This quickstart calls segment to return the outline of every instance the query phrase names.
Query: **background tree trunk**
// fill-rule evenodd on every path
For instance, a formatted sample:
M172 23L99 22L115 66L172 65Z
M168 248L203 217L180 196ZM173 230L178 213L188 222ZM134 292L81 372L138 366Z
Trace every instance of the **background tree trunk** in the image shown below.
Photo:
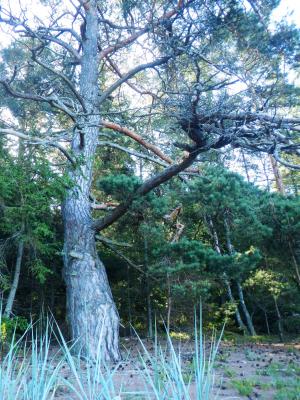
M276 296L273 296L275 307L276 312L277 316L278 332L281 342L285 341L284 340L283 337L284 335L282 323L282 317L278 306L278 302Z
M230 303L234 305L235 309L235 314L236 318L239 328L242 332L246 332L247 331L246 327L243 322L237 305L233 295L232 292L230 282L226 273L224 271L222 280L225 284L226 290ZM213 240L214 248L217 253L221 255L222 254L218 235L214 225L211 217L209 215L207 219L208 221L209 229L211 233Z
M285 195L285 188L283 183L282 176L278 167L277 161L276 161L272 155L269 155L269 157L275 180L277 189L282 195Z
M236 283L237 283L238 293L241 306L245 316L248 329L251 336L256 336L256 332L249 312L244 299L243 289L241 284L238 280Z
M244 314L248 330L251 336L256 336L256 334L254 326L249 312L244 299L243 289L241 284L239 280L236 281L238 291L239 301L240 299L240 304ZM232 244L230 230L229 224L226 215L224 218L224 222L226 238L228 252L231 256L235 252L234 248Z
M247 329L243 322L237 305L231 290L230 282L228 281L227 276L228 275L224 274L224 281L226 288L228 297L230 301L230 303L234 305L235 307L235 314L236 318L239 328L242 332L246 332L247 330Z
M149 269L148 248L148 241L145 233L144 238L144 264L145 278L146 282L145 283L146 295L146 299L147 305L146 303L147 311L147 326L148 336L149 338L153 338L153 327L152 314L151 293L149 281L150 277L149 276Z
M5 309L4 314L5 317L9 318L12 313L13 305L15 299L16 293L18 287L21 268L22 261L23 257L24 247L24 242L22 238L19 241L16 261L13 281L10 290Z

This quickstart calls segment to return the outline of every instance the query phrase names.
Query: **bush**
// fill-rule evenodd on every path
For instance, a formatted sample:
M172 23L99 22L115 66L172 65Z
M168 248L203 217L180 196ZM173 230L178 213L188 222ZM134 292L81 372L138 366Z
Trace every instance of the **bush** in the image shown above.
M1 345L5 344L10 343L14 335L14 333L21 334L25 332L29 325L27 319L21 316L16 316L12 318L2 317L1 316L0 319L1 330L0 331L0 343Z

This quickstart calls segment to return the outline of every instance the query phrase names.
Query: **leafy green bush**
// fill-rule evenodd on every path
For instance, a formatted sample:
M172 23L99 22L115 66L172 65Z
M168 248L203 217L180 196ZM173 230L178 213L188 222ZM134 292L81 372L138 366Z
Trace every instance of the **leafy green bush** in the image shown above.
M21 334L25 332L28 327L28 323L27 319L21 316L16 316L12 318L2 317L0 319L1 330L0 333L0 342L1 344L8 343L11 341L13 336L15 332Z

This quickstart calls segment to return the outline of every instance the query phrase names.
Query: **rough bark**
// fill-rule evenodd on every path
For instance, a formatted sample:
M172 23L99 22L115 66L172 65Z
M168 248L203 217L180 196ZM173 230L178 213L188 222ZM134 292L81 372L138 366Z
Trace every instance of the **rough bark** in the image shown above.
M75 132L72 144L72 152L80 161L69 173L73 186L68 192L63 207L64 233L64 277L67 289L67 310L68 320L73 340L78 340L84 351L94 356L100 351L104 360L118 360L120 356L118 347L119 325L119 317L112 296L104 266L97 253L95 241L95 233L93 229L89 196L91 187L93 162L97 146L98 128L100 122L98 114L98 107L99 89L98 76L99 58L97 42L97 35L98 29L97 22L96 1L90 1L86 10L86 38L83 42L83 52L81 64L80 85L80 93L85 103L88 113L78 121L78 128Z
M12 313L13 305L15 299L16 293L18 286L22 262L24 249L24 242L22 238L19 241L16 261L13 281L10 290L5 309L4 314L4 316L9 318Z

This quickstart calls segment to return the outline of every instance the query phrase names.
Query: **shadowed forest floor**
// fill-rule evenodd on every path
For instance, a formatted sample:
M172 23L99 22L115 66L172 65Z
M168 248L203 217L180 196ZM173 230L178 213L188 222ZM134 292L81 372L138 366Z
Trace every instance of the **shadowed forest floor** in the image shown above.
M255 344L251 343L241 344L234 344L225 342L221 344L215 366L215 388L214 393L218 399L227 399L300 400L300 344L295 342L286 344L279 343L265 344ZM122 339L122 351L124 360L119 364L114 380L117 388L122 388L127 392L145 392L145 385L142 377L143 367L140 361L139 352L144 353L138 339ZM193 341L172 341L176 350L180 347L186 380L189 381L189 373L193 367L194 345ZM66 388L60 386L54 399L77 399L70 395ZM133 393L132 395L117 396L116 400L143 399L147 397ZM153 342L147 339L142 342L150 353L154 352ZM67 366L62 369L65 378L69 380L73 379ZM190 388L192 398L196 399L195 386L192 381ZM160 341L162 348L166 348L166 342ZM149 362L148 368L152 369Z

